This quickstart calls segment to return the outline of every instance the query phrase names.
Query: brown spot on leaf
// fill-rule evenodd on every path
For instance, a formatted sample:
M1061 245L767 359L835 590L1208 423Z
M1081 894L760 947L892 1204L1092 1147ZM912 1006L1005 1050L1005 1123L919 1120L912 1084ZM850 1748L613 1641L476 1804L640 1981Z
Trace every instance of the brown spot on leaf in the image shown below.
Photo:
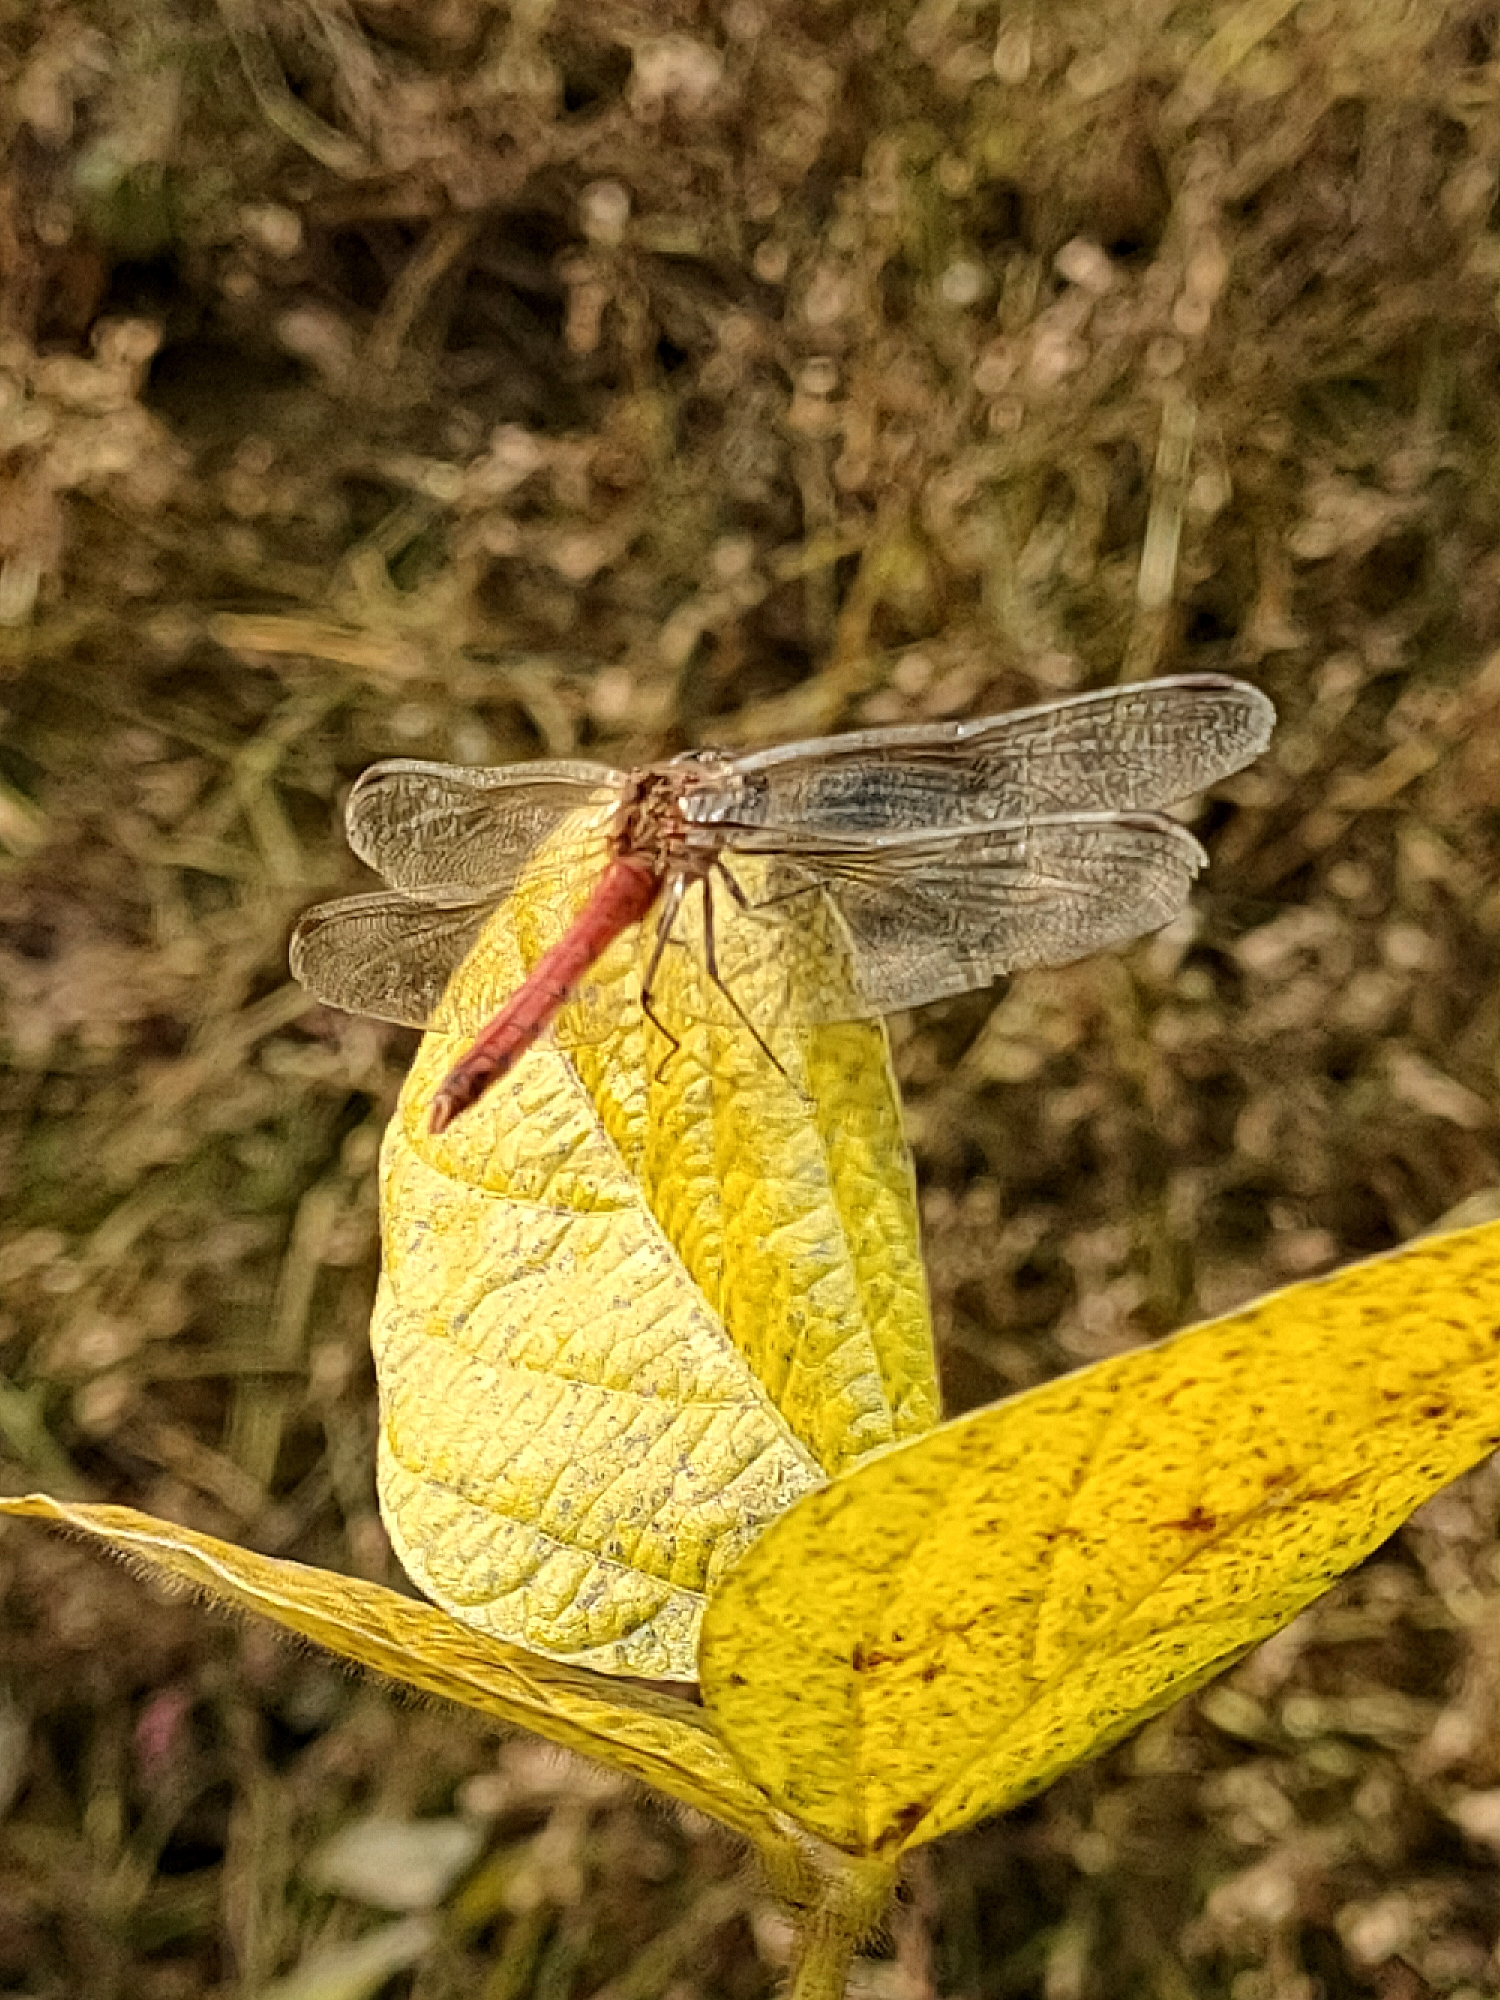
M1180 1519L1163 1523L1164 1527L1184 1532L1195 1532L1206 1533L1212 1531L1218 1524L1218 1518L1196 1503L1186 1516Z
M1327 1501L1341 1501L1357 1490L1359 1483L1359 1475L1354 1475L1345 1480L1326 1487L1307 1488L1297 1496L1297 1503Z
M901 1656L897 1653L865 1647L857 1643L851 1655L851 1665L855 1673L863 1673L873 1671L880 1667L896 1663Z

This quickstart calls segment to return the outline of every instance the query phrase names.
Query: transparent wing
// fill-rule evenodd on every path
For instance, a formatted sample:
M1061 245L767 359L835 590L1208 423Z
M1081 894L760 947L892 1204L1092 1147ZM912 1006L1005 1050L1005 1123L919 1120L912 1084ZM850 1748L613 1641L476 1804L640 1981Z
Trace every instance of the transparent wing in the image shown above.
M580 761L541 762L522 766L469 768L397 758L373 766L358 778L346 806L347 835L352 850L396 889L465 889L495 898L510 890L529 855L567 815L594 804L602 814L616 805L624 779L610 768Z
M1129 941L1171 920L1181 910L1205 856L1193 836L1176 822L1148 813L1062 816L1015 824L857 837L745 836L731 852L752 853L773 863L768 928L758 946L785 960L791 1016L806 1023L885 1013L981 987L1008 971L1064 963ZM500 899L450 889L388 890L317 906L299 920L290 948L293 975L328 1005L409 1025L476 1033L509 996L516 979L490 990L471 980L461 1004L446 995L451 976L473 947ZM821 890L840 919L850 950L854 987L826 976L833 963L817 924L803 921L799 896ZM613 1023L627 999L592 990L557 1030L561 1041L593 1040Z
M322 1002L348 1011L416 1027L427 1027L436 1021L449 979L474 945L497 899L431 891L417 896L393 889L314 906L301 917L291 938L290 961L292 974Z
M1241 768L1266 748L1276 715L1260 691L1225 676L1195 675L1138 683L973 721L867 730L768 749L732 759L734 797L708 798L698 816L750 824L854 833L1018 820L1046 815L1153 810L1172 805Z
M478 893L461 883L389 889L324 903L305 912L294 928L289 954L292 974L325 1004L410 1026L476 1034L516 990L526 973L504 946L486 951L467 968L461 997L448 993L449 982L508 893L508 888ZM574 838L552 841L542 856L522 856L533 915L560 935L581 895L580 885L593 880L601 864L598 839L585 828ZM627 1000L587 982L558 1027L559 1040L595 1040L617 1022Z
M1066 815L1008 824L792 844L777 851L776 890L779 906L792 912L799 889L822 889L841 918L851 944L855 993L821 985L811 968L794 984L796 1013L804 1020L833 1020L909 1007L984 986L1006 972L1065 963L1129 941L1166 923L1182 909L1206 855L1186 828L1154 813ZM782 933L783 947L796 951L799 926L790 920ZM770 838L741 851L772 853Z

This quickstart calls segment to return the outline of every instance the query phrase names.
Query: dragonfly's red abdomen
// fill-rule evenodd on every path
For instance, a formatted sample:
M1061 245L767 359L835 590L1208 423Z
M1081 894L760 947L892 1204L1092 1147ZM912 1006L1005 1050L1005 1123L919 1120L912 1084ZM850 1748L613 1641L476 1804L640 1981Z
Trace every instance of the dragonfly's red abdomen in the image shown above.
M440 1084L429 1109L429 1130L440 1133L512 1067L546 1029L584 975L622 932L645 917L661 888L661 874L639 855L626 853L614 856L564 935L536 961L529 975Z

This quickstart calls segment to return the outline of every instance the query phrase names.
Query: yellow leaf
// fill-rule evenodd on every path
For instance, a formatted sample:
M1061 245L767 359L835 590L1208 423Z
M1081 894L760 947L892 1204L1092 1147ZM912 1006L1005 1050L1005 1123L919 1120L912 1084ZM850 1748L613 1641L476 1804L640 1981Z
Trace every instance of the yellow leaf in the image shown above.
M819 911L745 915L719 894L716 943L726 986L772 1041L782 1074L704 974L700 940L666 951L653 997L679 1048L641 1017L638 992L652 921L613 946L563 1025L582 1045L540 1045L440 1138L425 1129L431 1093L467 1038L434 1032L424 1040L387 1139L383 1163L384 1272L372 1330L382 1398L380 1486L383 1515L407 1572L442 1607L489 1635L611 1672L691 1678L706 1592L786 1506L871 1451L930 1428L939 1407L912 1186L883 1027L875 1022L791 1029L785 1001L844 975L839 941ZM562 887L549 856L581 850L577 821L553 842L455 977L444 1005L471 1018L503 1000L565 925L604 857L596 844Z
M1500 1224L1442 1237L1277 1294L1244 1311L1078 1373L899 1446L805 1499L762 1538L715 1595L705 1621L702 1669L707 1706L748 1773L783 1809L841 1848L892 1853L1011 1805L1196 1685L1285 1622L1388 1535L1424 1499L1500 1443Z
M701 1712L680 1699L547 1660L478 1636L442 1612L374 1584L252 1552L124 1507L67 1504L42 1495L0 1500L0 1514L36 1517L88 1536L160 1580L189 1586L221 1605L254 1612L350 1661L428 1695L440 1697L540 1735L564 1748L596 1758L730 1825L764 1848L785 1844L768 1803L742 1776Z

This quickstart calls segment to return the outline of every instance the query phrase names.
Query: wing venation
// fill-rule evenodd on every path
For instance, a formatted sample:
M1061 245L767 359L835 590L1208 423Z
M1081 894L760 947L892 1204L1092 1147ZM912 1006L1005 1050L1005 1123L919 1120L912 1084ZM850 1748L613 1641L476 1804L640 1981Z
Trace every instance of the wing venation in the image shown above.
M1159 810L1177 803L1246 765L1267 746L1274 721L1273 705L1257 689L1228 677L1196 674L1099 690L1067 700L969 721L874 729L773 748L733 760L742 795L731 808L735 819L759 825L847 832L1005 821L1065 813Z
M495 906L495 898L431 891L419 897L393 890L336 900L314 907L300 918L290 943L292 974L322 1002L351 1012L420 1028L439 1024L448 980L472 948Z
M919 1005L989 984L1003 973L1071 962L1157 929L1181 912L1205 856L1188 829L1158 814L1084 814L1013 823L814 843L811 837L773 851L767 842L745 851L776 854L778 895L804 886L822 888L842 920L851 944L857 1010L873 1014ZM845 1019L855 1008L808 980L810 999L797 1005L803 1019ZM795 926L787 927L788 949L795 949Z
M569 814L597 805L602 819L616 804L623 779L609 768L577 760L504 767L464 767L397 758L373 766L356 781L346 807L347 834L352 850L396 889L461 888L498 898L511 889L533 851Z

